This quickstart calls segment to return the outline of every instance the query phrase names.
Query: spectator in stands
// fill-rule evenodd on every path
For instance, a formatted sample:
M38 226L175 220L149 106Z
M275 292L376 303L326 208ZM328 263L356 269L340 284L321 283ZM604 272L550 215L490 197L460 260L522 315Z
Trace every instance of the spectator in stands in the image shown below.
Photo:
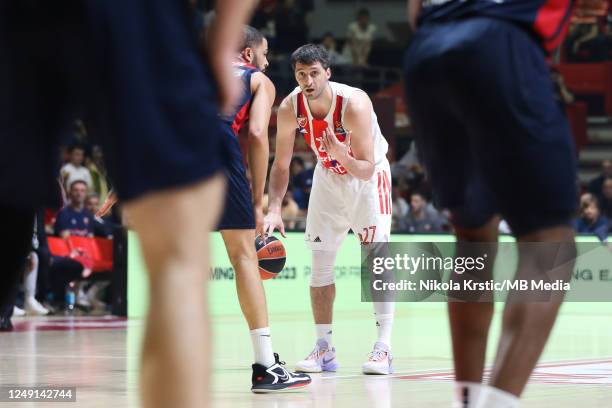
M610 220L612 220L612 177L608 177L603 181L601 193L600 198L599 196L601 207L601 214Z
M109 216L105 216L101 218L97 217L92 217L94 236L107 238L112 240L113 234L114 224ZM100 207L100 200L99 196L95 193L90 193L87 197L85 201L85 209L91 214L96 214Z
M357 12L356 21L350 23L347 32L347 38L351 53L352 58L352 62L354 66L362 67L367 66L372 44L377 27L370 22L370 13L368 9L363 8Z
M330 57L330 64L333 66L345 65L349 63L349 61L338 49L337 40L331 32L328 32L323 35L322 39L321 44L328 52Z
M601 174L594 179L589 182L588 187L588 191L593 194L597 196L601 194L602 190L603 182L606 178L612 177L612 160L603 160L601 166Z
M293 230L296 228L298 220L301 216L299 206L293 198L293 194L288 190L283 199L281 210L281 216L288 230Z
M44 300L44 305L52 314L58 308L62 308L64 305L66 288L69 282L82 280L85 269L80 262L67 256L58 256L51 253L48 243L44 223L44 210L39 210L36 215L36 233L38 246L35 250L39 259L39 268L38 272L39 278L39 292L40 298Z
M276 45L276 38L275 15L277 6L277 0L260 0L254 12L253 16L249 25L257 29L264 34L267 39L271 49L275 49Z
M85 149L79 145L74 145L69 150L69 162L64 165L61 169L60 172L65 188L69 190L69 188L75 180L79 180L84 182L88 188L92 188L92 179L88 168L84 166L85 156Z
M409 209L408 203L403 196L402 191L397 180L398 179L392 179L392 232L400 228L404 219L408 215Z
M311 168L302 170L294 179L293 190L293 197L297 203L302 213L304 213L307 211L309 199L311 191L314 172L314 168Z
M281 214L286 230L291 230L296 229L298 223L303 217L301 216L299 207L294 199L291 191L287 191L282 201ZM268 210L268 201L269 197L267 193L264 196L264 214L267 214Z
M57 215L54 229L55 234L63 238L70 236L94 236L93 215L85 209L84 205L88 190L87 184L81 180L77 180L70 183L69 194L69 205L60 210Z
M298 47L308 42L309 34L309 30L308 21L310 13L314 9L313 0L283 0L281 4L276 10L275 20L276 42L276 49L274 50L280 54L290 54Z
M51 312L36 300L36 297L38 285L39 267L39 259L38 254L36 251L40 244L38 240L38 225L35 223L33 232L32 247L33 250L27 258L26 265L24 272L24 291L25 295L24 300L24 308L27 315L46 315Z
M418 153L416 145L414 141L411 141L408 151L398 160L392 163L391 164L391 171L393 179L404 180L410 191L427 191L428 189L424 182L425 182L425 175L422 167L418 160Z
M582 196L580 202L580 216L575 222L575 228L576 232L581 233L594 234L603 242L607 242L607 238L610 226L607 218L601 215L598 200L594 195L587 193Z
M423 194L419 192L413 192L410 197L410 209L401 226L402 229L412 233L417 233L440 232L444 231L444 221L437 211L428 210L428 202Z
M290 180L289 184L290 188L295 188L295 185L298 180L298 176L305 168L305 164L303 158L296 156L291 159L290 168Z

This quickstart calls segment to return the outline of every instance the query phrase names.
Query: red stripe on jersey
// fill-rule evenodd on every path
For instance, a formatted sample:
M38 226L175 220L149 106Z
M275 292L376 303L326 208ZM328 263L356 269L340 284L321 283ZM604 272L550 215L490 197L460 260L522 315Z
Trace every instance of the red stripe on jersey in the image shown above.
M383 179L384 195L386 196L384 197L385 203L384 201L385 206L385 210L384 214L390 214L389 203L388 196L389 198L389 191L387 183L386 175L383 171L382 175Z
M335 134L339 141L344 142L344 137L341 138L342 135L337 132L337 129L342 129L342 117L341 119L342 109L343 97L337 94L336 100L336 104L332 119L333 119L332 129L333 129Z
M542 39L542 44L547 51L552 51L558 47L566 35L569 25L572 9L572 4L571 0L546 0L543 5L539 10L533 25L533 29Z
M240 110L236 115L233 123L232 124L232 130L236 136L240 131L249 117L249 112L251 101L249 100Z
M377 173L378 179L378 189L379 199L380 213L384 215L383 200L382 181L381 173L379 172Z
M258 70L258 68L248 63L240 61L233 61L232 64L233 66L242 67Z
M303 93L299 92L297 96L297 116L298 126L299 130L303 132L304 137L307 144L309 146L311 145L310 134L310 125L307 112L305 105ZM300 123L301 120L304 123Z
M391 214L392 210L391 196L390 192L391 188L389 180L386 172L383 172L384 180L385 180L386 192L386 202L388 210L387 214Z

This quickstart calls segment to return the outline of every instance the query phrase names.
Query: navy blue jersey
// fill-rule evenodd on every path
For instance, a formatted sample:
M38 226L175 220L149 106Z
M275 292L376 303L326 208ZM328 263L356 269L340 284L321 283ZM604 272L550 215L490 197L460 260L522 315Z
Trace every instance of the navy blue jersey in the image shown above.
M63 231L69 231L70 235L75 236L93 236L94 234L93 216L90 212L84 209L78 211L69 206L62 209L57 215L54 229L56 234L60 236Z
M560 45L566 33L570 20L573 0L424 0L422 10L419 17L419 23L438 22L460 19L473 16L483 16L501 19L515 23L529 30L539 38L544 49L550 52Z
M241 98L236 106L232 115L222 117L224 133L230 137L227 144L229 155L229 159L226 165L227 186L227 192L223 215L218 226L218 230L255 229L255 221L250 184L248 179L240 146L237 135L249 118L249 112L253 97L251 90L251 76L260 70L253 66L242 62L234 62L233 67L235 76L240 78L244 89Z
M251 76L255 73L261 71L257 68L244 62L234 62L233 67L235 76L240 78L244 89L242 96L237 105L233 114L229 116L222 117L223 122L230 126L234 134L237 135L249 117L249 112L253 96L251 89Z

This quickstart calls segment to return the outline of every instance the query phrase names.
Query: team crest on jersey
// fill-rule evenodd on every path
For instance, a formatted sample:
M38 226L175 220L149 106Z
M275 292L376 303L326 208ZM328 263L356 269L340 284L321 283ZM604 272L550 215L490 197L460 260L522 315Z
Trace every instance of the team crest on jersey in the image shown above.
M305 133L307 132L305 128L307 124L307 118L302 116L298 116L300 117L297 117L297 122L298 128L300 133Z
M347 132L346 131L343 127L341 121L338 120L334 122L335 128L335 132L339 140L343 142L346 137Z

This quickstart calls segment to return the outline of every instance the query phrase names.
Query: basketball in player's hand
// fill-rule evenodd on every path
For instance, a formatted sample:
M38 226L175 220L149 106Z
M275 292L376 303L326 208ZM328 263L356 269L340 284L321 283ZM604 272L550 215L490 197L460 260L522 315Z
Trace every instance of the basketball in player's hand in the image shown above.
M273 236L266 237L265 242L261 236L257 236L255 242L255 246L257 254L260 275L262 280L265 280L275 278L281 272L284 267L286 259L286 252L282 242Z

